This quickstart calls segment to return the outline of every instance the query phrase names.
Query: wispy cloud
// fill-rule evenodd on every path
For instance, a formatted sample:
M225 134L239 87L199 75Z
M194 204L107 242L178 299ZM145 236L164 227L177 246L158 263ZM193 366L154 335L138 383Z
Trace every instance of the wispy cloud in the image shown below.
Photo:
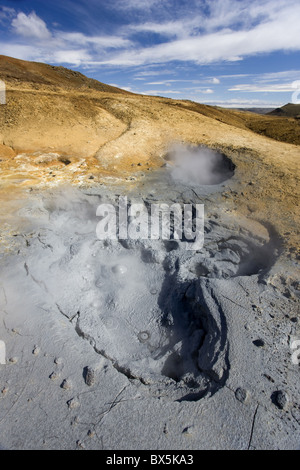
M134 78L136 80L145 80L149 77L156 76L170 75L174 75L175 73L174 69L165 69L160 67L158 70L154 70L148 69L143 67L143 70L135 73Z
M203 90L197 90L201 93L206 94L210 94L214 93L214 90L210 89L207 89Z
M37 58L37 54L36 47L34 46L18 44L12 44L8 43L0 42L0 46L1 54L13 57L20 58L24 60L34 60L33 58Z
M116 0L112 3L111 7L118 10L139 10L148 11L152 8L160 5L162 0Z
M171 83L187 83L198 84L202 82L200 80L182 79L168 79L170 80L166 80L149 82L145 83L148 85L163 85L170 86Z
M280 70L281 64L270 59L267 71L272 63L274 72L258 73L258 68L248 69L244 68L248 58L261 57L273 53L300 52L299 18L300 14L300 0L189 0L116 0L109 2L102 0L75 0L66 0L59 5L59 0L52 0L58 11L62 13L55 23L53 16L43 17L42 10L30 11L26 2L14 2L14 8L0 7L0 53L27 60L32 60L77 67L81 70L87 70L102 81L105 73L108 79L128 88L135 82L141 93L197 99L201 100L215 93L221 100L209 102L222 105L222 98L229 95L248 98L246 105L259 105L249 98L255 93L278 93L278 98L294 90L292 83L300 78L299 70ZM236 102L224 101L225 106L235 106ZM237 98L240 108L244 101ZM289 62L284 60L282 66ZM232 69L226 70L228 64Z
M124 48L128 48L133 44L130 40L123 37L114 35L107 36L89 36L79 32L67 32L56 29L50 30L45 22L33 11L27 15L22 12L17 13L14 9L2 9L0 12L3 18L11 20L11 27L14 34L14 41L1 42L1 53L26 60L32 60L45 61L53 63L64 63L77 66L96 63L96 59L101 55L102 57L110 51L116 49L120 51Z
M285 80L289 81L293 81L299 79L300 79L300 70L284 70L286 71L281 71L269 73L265 73L257 75L256 76L257 81L261 83L266 82L273 82Z
M217 106L233 108L246 108L257 107L276 108L281 106L285 103L281 102L272 102L264 100L254 99L230 99L226 100L208 100L200 101L206 104L213 106Z
M256 92L255 93L261 92L278 93L294 91L295 88L292 83L288 84L268 84L264 85L256 84L245 84L237 85L231 88L229 88L229 91Z
M170 0L165 2L134 0L119 0L110 7L140 11L144 8L162 10L164 14L162 20L150 21L139 21L138 16L129 24L124 24L107 35L89 35L78 31L68 32L51 28L34 12L27 14L23 12L16 13L11 23L15 36L6 42L16 50L19 46L19 57L24 51L23 45L33 47L32 60L38 60L46 55L53 62L63 58L63 54L56 54L55 48L68 51L67 57L72 58L69 51L74 51L73 57L91 67L94 65L131 67L155 64L167 64L171 62L189 62L202 65L215 63L240 61L249 56L277 51L300 51L299 19L300 15L300 5L298 0L259 1L255 0L250 3L243 0L212 0L206 3L193 1L192 5L195 9L195 14L191 15L190 9L186 8L186 13L179 16L177 2ZM148 45L135 33L150 32L160 35L154 44ZM0 14L7 19L14 11L2 9ZM173 6L175 11L168 11L168 6ZM80 49L80 54L74 53ZM37 38L41 43L36 43Z
M172 95L181 95L182 93L182 91L176 90L156 90L151 89L143 91L143 94L149 95L153 95L158 96L156 95L162 96L166 96L171 94Z
M131 26L127 29L130 33L139 32L150 32L166 38L173 38L181 36L186 36L187 34L188 26L191 26L181 21L171 21L164 23L151 23L149 22Z
M238 25L210 33L201 33L183 38L160 43L149 47L140 47L134 50L128 50L104 60L103 64L131 66L153 63L166 63L172 61L190 61L199 64L208 64L223 61L236 61L241 60L245 57L258 54L274 52L279 50L292 51L300 50L300 40L299 29L300 3L282 5L277 17L273 15L274 9L270 11L269 16L249 29L236 29Z
M288 70L282 71L268 73L247 75L250 79L250 83L237 84L229 88L228 91L242 92L251 93L279 93L290 92L294 91L295 87L294 82L300 79L300 70Z
M78 32L74 33L70 33L58 32L56 36L62 40L68 43L73 44L73 47L77 45L84 46L95 46L100 48L111 49L121 49L132 45L133 43L128 39L118 36L113 35L109 36L88 36Z
M38 39L43 40L47 40L51 38L51 34L47 27L46 23L42 19L37 16L35 12L31 12L28 16L24 13L20 12L12 21L12 26L16 34L25 37Z
M4 24L9 21L14 17L16 13L14 9L7 7L3 6L1 7L0 8L0 24Z

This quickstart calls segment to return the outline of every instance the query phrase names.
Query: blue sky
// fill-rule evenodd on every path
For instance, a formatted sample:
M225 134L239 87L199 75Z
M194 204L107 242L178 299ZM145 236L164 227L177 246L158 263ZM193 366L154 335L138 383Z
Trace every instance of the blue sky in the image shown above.
M277 107L293 100L292 96L300 85L300 0L110 0L4 0L0 1L0 53L21 59L45 62L78 70L88 76L133 92L189 100L228 107Z

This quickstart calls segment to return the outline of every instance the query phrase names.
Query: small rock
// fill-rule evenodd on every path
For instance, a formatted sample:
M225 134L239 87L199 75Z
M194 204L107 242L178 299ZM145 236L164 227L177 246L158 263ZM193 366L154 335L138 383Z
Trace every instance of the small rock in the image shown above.
M67 404L69 409L74 409L79 407L80 405L79 401L75 398L73 398L69 400L68 399Z
M49 377L51 380L57 380L55 379L59 378L59 374L55 372L52 372Z
M62 362L62 358L59 357L54 359L54 363L58 365L61 365L63 361Z
M83 442L79 440L76 442L77 447L81 449L85 449L85 446Z
M239 387L236 391L235 394L236 399L243 403L244 403L248 400L249 396L249 392L248 391L244 389Z
M61 385L61 388L65 389L63 390L68 390L72 388L72 384L70 380L68 379L64 379Z
M70 426L77 426L79 422L78 416L75 416L73 420L72 420L70 424L72 425Z
M274 396L274 400L277 407L283 410L287 408L289 402L289 398L287 393L284 391L280 390L280 391L275 392Z
M32 352L33 355L38 355L40 351L40 348L38 346L34 346L34 348Z
M256 347L262 347L266 344L265 343L262 339L256 339L258 340L254 340L253 343Z
M87 436L92 438L93 436L94 438L95 432L94 431L90 430L87 432Z
M186 436L191 436L193 433L193 426L188 426L182 431L182 435L183 434Z
M4 397L8 392L9 388L7 387L3 387L2 391L1 389L1 393Z
M9 360L10 363L14 364L18 362L18 358L16 357L11 357Z
M95 383L95 370L92 368L88 366L84 368L84 377L86 385L91 386Z

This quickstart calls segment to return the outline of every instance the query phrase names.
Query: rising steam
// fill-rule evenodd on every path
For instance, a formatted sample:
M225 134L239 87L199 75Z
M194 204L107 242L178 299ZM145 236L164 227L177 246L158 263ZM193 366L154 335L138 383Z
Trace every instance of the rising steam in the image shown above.
M213 185L218 184L228 179L233 176L235 167L231 161L223 154L205 147L194 147L176 146L168 155L166 159L171 162L170 168L172 179L177 183L178 183L190 186L207 185Z

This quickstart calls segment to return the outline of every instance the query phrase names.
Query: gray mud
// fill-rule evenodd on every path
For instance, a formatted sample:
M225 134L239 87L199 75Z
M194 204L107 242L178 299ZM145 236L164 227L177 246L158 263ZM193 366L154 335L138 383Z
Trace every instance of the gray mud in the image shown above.
M18 214L11 252L2 256L0 297L1 315L1 339L6 344L6 364L1 364L0 403L1 448L13 449L299 449L299 366L291 362L290 339L299 337L296 284L289 283L289 268L282 256L282 242L269 223L235 217L235 207L222 204L222 192L234 191L239 182L230 166L230 178L214 184L188 184L174 176L172 162L162 170L151 175L130 192L119 185L115 190L103 186L78 190L67 188L32 194ZM204 204L205 208L205 241L201 251L188 250L181 240L98 240L96 234L96 208L102 202L117 204L119 195L128 196L128 201Z

